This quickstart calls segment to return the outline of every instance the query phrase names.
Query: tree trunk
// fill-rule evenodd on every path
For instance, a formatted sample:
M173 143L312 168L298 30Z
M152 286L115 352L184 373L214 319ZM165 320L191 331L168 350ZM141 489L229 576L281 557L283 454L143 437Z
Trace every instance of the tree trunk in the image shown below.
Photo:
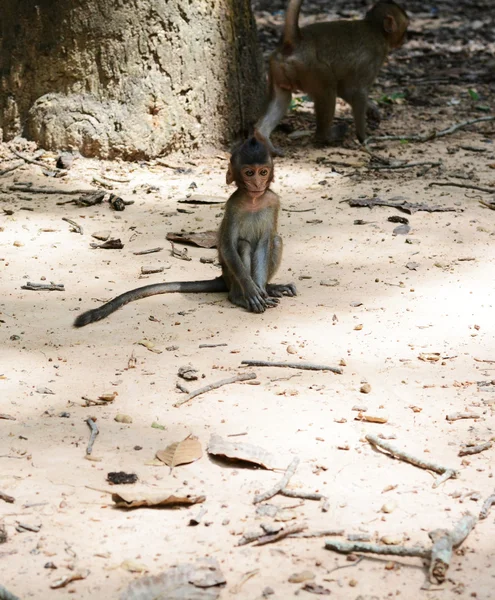
M264 81L261 56L258 49L256 29L249 0L2 0L2 12L0 20L0 129L5 140L22 134L47 149L77 149L85 156L132 159L147 158L175 151L225 143L247 130L259 115L264 91Z

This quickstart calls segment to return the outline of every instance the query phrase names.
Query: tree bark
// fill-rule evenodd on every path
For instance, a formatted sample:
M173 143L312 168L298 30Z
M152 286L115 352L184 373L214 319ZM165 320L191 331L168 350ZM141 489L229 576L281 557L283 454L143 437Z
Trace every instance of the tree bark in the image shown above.
M147 158L176 151L225 143L247 130L259 115L264 94L264 76L250 0L57 0L2 0L2 13L0 21L0 128L4 141L22 134L47 149L77 149L85 156L133 159Z

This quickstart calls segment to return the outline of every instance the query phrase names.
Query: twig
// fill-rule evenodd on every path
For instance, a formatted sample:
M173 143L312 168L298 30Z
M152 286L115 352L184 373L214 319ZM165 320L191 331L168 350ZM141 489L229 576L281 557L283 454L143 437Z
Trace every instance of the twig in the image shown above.
M383 200L377 197L372 198L363 198L342 200L341 202L347 202L350 207L366 207L371 209L376 206L379 206L395 208L408 214L413 214L419 211L432 212L456 212L457 209L452 207L445 207L437 205L430 205L423 203L411 203L407 201L394 202L392 201Z
M21 166L25 165L24 161L19 161L8 167L2 170L0 170L0 176L6 175L7 174L15 170Z
M20 600L18 596L16 596L7 590L4 586L0 584L0 600Z
M210 384L192 392L185 398L180 400L173 405L175 407L179 407L196 397L212 390L217 389L223 386L238 382L256 379L257 375L254 373L244 373Z
M495 504L495 493L494 493L487 498L483 504L482 508L479 514L479 519L482 520L486 519L490 510L491 506Z
M141 269L141 273L142 275L146 275L160 273L164 271L164 267L163 266L159 267L146 267L142 266Z
M284 475L279 483L270 489L260 494L255 495L253 502L255 504L265 501L271 498L280 492L285 489L291 478L294 474L298 466L300 459L296 456L289 465Z
M90 438L88 444L86 451L86 455L91 455L93 447L93 445L98 434L99 434L99 430L94 419L90 417L90 418L86 419L86 423L87 423L91 430Z
M463 419L476 419L481 417L477 413L467 412L457 412L455 413L451 413L446 415L446 420L450 421L451 422Z
M429 570L430 583L443 583L446 578L447 571L449 567L453 552L453 549L461 545L477 523L477 517L468 513L456 525L453 530L437 529L428 534L433 543L431 551L431 560Z
M449 135L463 128L479 122L486 122L495 120L495 116L486 116L456 124L446 129L439 131L434 130L428 133L424 134L396 135L378 136L374 137L374 136L367 138L364 143L366 147L371 143L386 141L403 141L424 142Z
M162 248L164 247L157 247L150 249L146 250L138 251L133 252L134 255L144 255L159 252L164 249Z
M327 498L323 494L317 493L305 492L284 488L278 491L283 495L287 497L319 501Z
M282 208L282 211L288 212L301 213L307 212L311 212L316 210L316 208L300 209L294 209Z
M189 389L186 388L182 383L178 382L176 382L176 388L179 390L183 393L189 394L190 393Z
M200 349L205 348L209 348L224 347L229 345L226 343L219 343L217 344L200 344L199 347Z
M368 166L368 169L373 170L386 170L403 169L412 168L420 166L428 166L432 168L443 165L441 161L434 162L430 161L419 161L417 162L388 165Z
M343 370L339 367L333 367L329 366L310 363L294 363L274 362L266 361L248 360L244 360L240 363L244 365L256 367L277 367L299 369L303 370L326 371L331 371L337 374L342 374Z
M394 457L409 463L420 468L433 471L444 476L437 479L433 484L433 488L437 487L446 480L450 478L458 478L458 472L453 469L449 469L445 467L423 459L411 456L410 454L402 450L396 448L388 442L377 437L376 435L369 434L364 437L373 445L387 451Z
M8 187L8 191L14 191L26 193L53 194L60 194L64 195L73 194L93 194L100 190L92 189L77 189L53 188L37 187L33 186L28 182L18 182Z
M47 284L42 284L30 282L20 287L22 289L37 291L65 291L64 284L57 284L53 283Z
M489 441L482 444L473 446L466 446L459 451L458 456L474 455L482 452L491 448L493 444Z
M295 524L290 526L285 527L281 530L275 534L265 535L258 538L254 546L259 546L278 541L287 537L292 534L298 533L303 531L308 527L305 525L299 525Z
M327 572L327 576L335 571L346 568L354 567L358 565L365 557L361 555L358 559L350 564L342 565L336 567L328 571Z
M346 532L343 530L318 530L316 531L311 531L295 533L289 535L288 537L295 538L313 538L331 536L343 536Z
M479 203L488 208L492 210L495 210L495 203L494 201L488 202L481 199L479 199Z
M3 500L8 503L13 503L15 502L15 498L0 490L0 500Z
M491 188L483 187L475 185L452 182L430 182L428 187L437 186L448 186L457 187L475 190L484 192L489 193L495 193L495 188Z
M16 420L16 417L10 415L5 413L0 413L0 419L11 420Z
M72 226L74 232L78 233L82 235L83 234L83 230L82 226L81 226L74 221L66 217L62 217L62 220L68 223Z
M114 188L113 183L104 179L94 175L92 179L93 181L94 182L100 185L109 190L113 190Z
M22 154L11 148L10 149L10 150L13 154L27 163L36 165L46 169L50 169L51 167L45 163L39 161L34 158L30 158L25 156ZM44 153L42 151L40 155Z
M231 593L236 594L240 592L242 588L243 585L250 579L255 576L259 573L259 569L255 569L255 570L248 572L243 575L238 583L232 587L231 592Z
M495 364L495 360L484 359L480 359L475 357L473 357L474 361L478 362L491 364Z
M422 546L413 547L397 546L381 545L372 543L364 542L326 541L325 548L329 550L333 550L344 554L348 554L356 552L371 553L383 555L391 555L404 557L407 556L413 557L428 558L432 551Z

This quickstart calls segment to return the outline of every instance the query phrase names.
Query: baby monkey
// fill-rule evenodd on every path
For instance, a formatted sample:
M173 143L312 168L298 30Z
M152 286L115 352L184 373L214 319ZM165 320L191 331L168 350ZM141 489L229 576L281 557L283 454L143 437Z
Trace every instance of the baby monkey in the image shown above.
M282 241L277 232L277 226L280 203L278 196L269 188L274 172L272 157L264 140L258 133L233 150L227 174L227 184L235 182L238 188L228 199L218 238L218 255L222 270L222 276L209 280L152 284L123 293L100 307L83 313L76 318L73 326L81 327L106 317L127 303L154 295L175 292L189 293L218 292L228 292L228 297L231 302L252 312L261 313L268 308L276 306L281 296L293 296L297 294L294 284L281 285L269 283L279 267L282 256Z
M351 104L358 141L363 142L366 137L366 115L377 121L380 117L377 107L368 101L368 92L390 50L401 47L405 41L409 20L404 10L392 0L383 0L374 5L361 20L345 20L317 23L299 29L298 22L302 0L289 0L282 40L279 46L270 57L269 72L269 86L270 100L266 113L256 125L259 131L268 141L272 132L286 113L291 102L292 92L301 91L309 95L314 102L316 117L316 143L327 144L342 138L347 128L346 124L332 127L337 96ZM282 154L269 143L272 154Z

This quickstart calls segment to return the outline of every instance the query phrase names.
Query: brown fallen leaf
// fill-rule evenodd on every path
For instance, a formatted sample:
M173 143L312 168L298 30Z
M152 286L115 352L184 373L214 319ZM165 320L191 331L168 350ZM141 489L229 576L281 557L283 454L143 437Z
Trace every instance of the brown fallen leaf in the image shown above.
M206 498L204 495L192 495L185 492L152 492L150 493L129 491L131 492L112 493L112 499L116 506L120 508L157 507L187 506L204 502Z
M156 576L147 576L132 582L120 597L120 600L155 600L159 599L190 600L217 600L220 594L221 588L227 582L215 558L203 558L198 560L193 564L179 564Z
M202 458L202 450L200 442L196 437L190 436L181 441L172 443L163 450L156 451L156 457L172 469L176 466L190 463Z
M217 247L218 231L206 231L204 232L197 232L175 233L171 232L166 234L166 239L170 241L185 244L211 249Z
M55 581L49 586L53 589L58 589L64 587L70 583L74 581L85 579L89 574L89 569L84 571L79 571L73 572Z
M275 456L260 447L246 443L225 441L220 435L213 434L210 439L208 446L208 453L217 456L221 456L231 460L246 462L261 466L269 470L277 469L277 460Z
M162 350L155 348L155 344L151 341L146 339L141 340L136 343L143 346L146 348L150 351L158 354L162 353Z
M360 412L355 418L354 420L355 420L374 423L381 423L379 424L387 423L389 417L381 416L364 414Z
M420 361L421 360L427 362L435 362L440 360L442 354L435 352L432 353L420 353L418 357Z

